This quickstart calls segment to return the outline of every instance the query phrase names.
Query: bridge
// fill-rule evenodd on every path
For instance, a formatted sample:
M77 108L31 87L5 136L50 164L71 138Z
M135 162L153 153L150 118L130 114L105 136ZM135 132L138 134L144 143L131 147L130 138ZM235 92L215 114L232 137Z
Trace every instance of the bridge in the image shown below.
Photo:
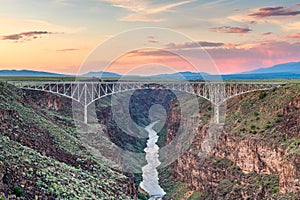
M211 102L214 107L214 119L215 123L220 123L220 106L229 99L239 95L257 91L271 90L277 87L285 85L285 83L269 82L195 82L154 82L100 82L84 82L80 81L70 82L55 82L33 81L10 81L9 83L14 85L19 88L27 90L31 90L48 92L69 98L83 105L84 109L84 122L88 123L88 106L97 100L116 93L145 89L154 89L186 92L203 98Z

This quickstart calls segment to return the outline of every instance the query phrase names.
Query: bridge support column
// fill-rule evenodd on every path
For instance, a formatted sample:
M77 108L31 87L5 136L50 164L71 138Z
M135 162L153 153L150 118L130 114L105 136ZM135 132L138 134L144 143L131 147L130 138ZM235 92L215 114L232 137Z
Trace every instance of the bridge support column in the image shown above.
M220 106L218 105L214 105L214 122L217 124L221 123L220 122Z
M87 115L88 117L88 115L87 111L88 107L87 105L84 105L84 123L87 123L88 119Z

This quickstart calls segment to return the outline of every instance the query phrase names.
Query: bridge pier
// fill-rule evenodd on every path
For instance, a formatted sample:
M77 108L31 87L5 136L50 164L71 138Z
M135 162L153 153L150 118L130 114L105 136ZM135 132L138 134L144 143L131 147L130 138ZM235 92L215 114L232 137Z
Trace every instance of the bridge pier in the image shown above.
M217 124L221 123L220 122L220 106L218 105L214 105L214 122Z
M87 125L88 119L88 115L87 110L88 112L88 106L86 105L84 105L84 123L86 123Z

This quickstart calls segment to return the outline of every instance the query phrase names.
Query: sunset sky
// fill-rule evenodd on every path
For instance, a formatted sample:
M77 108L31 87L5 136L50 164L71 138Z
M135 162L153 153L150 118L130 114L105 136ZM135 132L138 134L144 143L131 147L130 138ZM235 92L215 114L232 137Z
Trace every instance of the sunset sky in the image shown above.
M26 69L71 74L83 73L89 71L101 71L107 63L113 62L107 70L119 73L127 73L131 68L143 65L142 69L136 71L136 73L145 74L166 72L161 68L170 66L178 71L193 71L186 62L177 58L177 54L195 58L194 62L203 71L214 73L202 58L203 52L202 46L208 53L218 69L222 73L233 73L251 70L262 67L269 67L275 64L294 61L300 61L300 5L299 1L284 0L286 1L271 0L266 2L257 0L248 1L230 0L218 0L214 1L198 0L141 0L137 1L125 0L26 0L2 0L0 8L0 69ZM161 27L175 33L169 36L165 31L150 31L136 32L137 36L134 31L129 38L120 36L124 32L143 27ZM108 43L95 51L95 48L104 41ZM117 51L126 47L127 51ZM176 37L179 33L184 37ZM87 60L93 60L86 65ZM82 66L86 68L80 70Z

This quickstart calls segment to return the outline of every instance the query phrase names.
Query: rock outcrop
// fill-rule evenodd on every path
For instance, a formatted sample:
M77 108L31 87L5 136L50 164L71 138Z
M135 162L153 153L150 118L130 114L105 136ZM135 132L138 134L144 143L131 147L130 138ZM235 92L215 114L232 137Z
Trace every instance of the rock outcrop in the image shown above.
M260 93L256 93L250 94L230 100L227 104L226 124L221 128L218 139L207 154L203 154L203 143L205 138L209 131L209 119L205 121L207 115L208 103L200 104L206 108L200 115L200 119L205 119L199 122L194 140L189 150L182 155L170 168L172 175L176 181L187 183L192 190L202 191L208 196L214 199L222 198L227 199L278 199L281 197L300 198L300 102L300 90L299 86L291 86L268 92L266 97L260 98ZM173 109L167 131L167 141L170 142L174 137L176 126L174 126L178 120L178 109Z

